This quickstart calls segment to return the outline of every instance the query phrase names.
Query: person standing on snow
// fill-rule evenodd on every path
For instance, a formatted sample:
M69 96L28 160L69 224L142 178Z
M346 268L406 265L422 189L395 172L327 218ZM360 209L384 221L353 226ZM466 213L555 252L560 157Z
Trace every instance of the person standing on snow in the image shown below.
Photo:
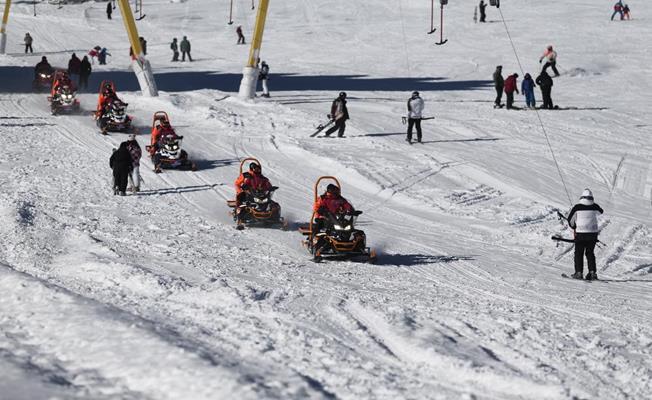
M620 20L623 20L624 18L623 9L624 7L622 1L623 0L619 0L619 1L615 3L613 8L614 10L613 14L612 14L611 18L612 22L614 18L617 14L620 14Z
M325 136L330 136L333 132L338 131L338 137L343 137L345 130L346 126L346 122L349 118L346 99L347 95L346 92L340 92L338 97L332 102L331 112L329 116L335 124L334 126L330 128L325 132Z
M129 180L131 187L132 192L140 192L140 177L139 170L140 160L142 155L142 151L136 139L136 134L130 134L127 142L127 148L130 154L132 163L132 168L129 174Z
M514 73L508 77L505 81L504 89L506 96L506 109L511 109L515 107L513 107L514 97L514 92L519 93L517 86L517 82L518 74Z
M102 48L99 52L97 57L100 65L106 65L106 57L111 55L106 48Z
M180 61L179 60L179 50L177 40L177 38L173 38L173 40L170 45L170 48L173 52L173 57L171 61L176 62Z
M502 76L502 65L498 65L493 75L493 79L495 88L497 94L496 96L494 108L498 108L502 107L501 100L502 102L502 95L504 88L504 80Z
M569 225L574 231L575 246L574 261L575 272L571 278L579 279L583 279L583 261L585 255L586 257L589 271L585 279L588 280L597 280L596 263L594 251L598 238L599 229L598 224L597 217L604 212L602 208L594 202L594 198L590 189L585 189L582 194L579 201L571 210L567 218Z
M79 76L81 67L81 60L77 57L75 53L73 53L70 60L69 59L68 68L68 75L69 73L71 79L75 79L79 80Z
M623 7L623 11L624 19L630 20L631 18L630 13L630 9L627 3Z
M132 169L132 157L127 147L127 141L121 143L118 149L114 151L110 158L110 166L113 170L114 184L114 194L118 194L121 196L125 196L128 182L128 176Z
M110 0L109 2L108 0L106 9L107 19L110 20L112 19L111 14L112 16L112 5Z
M143 36L139 37L139 40L143 54L143 55L147 55L147 41L146 41Z
M536 87L535 83L529 73L526 73L522 82L521 87L521 92L525 97L526 105L528 108L535 109L535 100L534 87Z
M242 28L243 27L239 26L236 28L236 32L238 36L238 39L237 44L245 44L245 38L243 34Z
M553 50L553 46L549 45L546 49L543 54L540 58L539 63L541 63L543 59L546 59L546 62L543 67L542 71L546 71L547 67L551 67L556 77L560 75L556 67L556 63L557 53Z
M487 4L483 1L485 0L481 0L479 4L480 17L479 21L482 23L486 22L486 10Z
M92 70L91 65L89 61L87 56L84 56L82 60L80 65L79 80L79 87L80 89L89 87L88 86L88 80Z
M185 62L186 55L187 55L190 62L192 62L192 58L190 53L191 49L191 45L187 38L187 36L184 36L182 41L180 43L180 48L182 55L182 62Z
M536 79L536 83L539 87L542 93L542 97L543 101L542 108L547 109L553 109L553 103L551 97L551 91L553 84L553 80L550 76L546 71L542 71L540 75Z
M424 101L420 96L418 91L414 91L411 96L407 103L408 117L408 121L407 136L406 141L410 144L412 144L412 135L413 127L416 127L417 135L417 142L422 143L422 135L421 124L422 114L424 107Z
M25 53L29 53L27 52L33 53L32 42L33 44L33 39L29 33L26 33L25 37L24 38L25 49Z
M263 92L262 97L266 97L269 98L270 96L267 83L269 76L269 68L268 64L264 61L262 61L261 68L260 68L258 80L262 81L261 82Z

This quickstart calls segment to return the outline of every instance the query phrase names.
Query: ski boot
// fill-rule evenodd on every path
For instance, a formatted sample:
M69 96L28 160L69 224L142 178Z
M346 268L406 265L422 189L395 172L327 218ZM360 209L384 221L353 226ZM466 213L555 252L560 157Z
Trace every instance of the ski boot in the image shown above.
M591 271L586 275L585 280L590 281L594 280L598 280L597 274L595 271Z
M576 279L582 280L583 279L583 275L582 272L575 272L572 276L571 274L571 278ZM588 278L588 275L587 276Z

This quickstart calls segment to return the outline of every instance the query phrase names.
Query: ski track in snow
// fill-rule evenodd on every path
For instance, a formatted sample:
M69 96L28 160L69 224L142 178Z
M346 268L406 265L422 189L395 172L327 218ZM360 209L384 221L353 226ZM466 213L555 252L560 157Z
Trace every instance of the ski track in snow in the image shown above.
M607 24L609 9L585 0L550 9L548 4L506 5L502 8L526 67L535 66L544 37L559 48L562 77L556 79L552 98L569 110L540 113L573 198L588 185L606 212L601 224L604 247L596 252L601 282L579 282L558 277L572 269L572 245L550 243L551 234L571 235L556 219L556 209L567 211L566 196L534 113L491 109L494 89L470 83L488 80L496 64L517 70L501 23L470 26L469 10L457 4L447 5L446 45L434 48L432 35L425 35L424 5L404 1L399 4L290 1L271 5L263 49L272 66L271 101L246 102L214 89L163 92L156 99L118 88L138 129L141 146L148 142L152 112L165 109L200 171L153 173L150 160L142 160L143 192L125 198L112 196L108 158L126 134L100 135L89 115L50 117L44 94L0 92L0 126L6 149L0 156L0 292L0 391L13 398L174 399L256 398L287 399L431 398L502 399L644 399L652 390L651 214L652 188L651 150L646 136L650 56L640 38L650 37L650 10L637 4L635 21ZM344 195L364 213L358 223L380 255L377 266L344 261L312 264L297 232L262 229L235 230L225 202L232 197L239 160L250 155L261 159L264 173L280 188L275 196L293 227L310 219L313 183L321 174L340 177ZM176 73L189 87L207 71L238 75L249 46L235 46L235 26L242 25L249 41L255 13L243 2L234 9L234 25L218 25L206 11L228 9L228 1L189 0L184 3L148 3L147 18L139 23L155 68ZM38 5L40 20L33 19L31 5L14 4L9 32L10 56L0 56L0 68L30 68L43 53L58 65L96 45L97 32L110 32L103 40L113 54L107 67L94 66L94 73L123 74L128 62L122 21L106 21L103 2L64 6ZM345 139L308 138L314 124L324 118L334 94L347 90L351 115ZM424 144L407 145L404 140L404 98L419 84L432 120L424 121ZM190 36L196 62L169 66L168 39L157 34L174 17L180 26L167 36ZM275 73L307 75L304 89L275 90ZM33 57L15 52L26 30L36 37ZM580 12L587 17L570 38L561 27ZM529 33L529 21L539 21L544 6L552 22ZM96 94L79 95L86 112L96 104ZM596 33L619 36L623 41L594 40ZM638 87L623 99L622 87ZM490 7L489 21L499 15Z

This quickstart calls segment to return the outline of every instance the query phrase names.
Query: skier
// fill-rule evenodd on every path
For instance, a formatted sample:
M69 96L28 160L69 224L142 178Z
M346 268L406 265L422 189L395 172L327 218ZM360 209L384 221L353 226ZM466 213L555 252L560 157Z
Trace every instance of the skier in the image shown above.
M127 142L127 148L130 154L132 163L132 168L129 174L129 180L131 187L132 192L140 192L140 177L139 170L140 160L142 155L142 151L136 139L136 134L130 134Z
M127 147L127 141L120 143L118 150L114 151L110 158L110 166L113 170L114 182L114 194L118 194L121 196L125 196L128 182L128 176L132 169L132 160L131 155Z
M325 136L329 136L332 132L338 131L338 137L343 137L345 130L346 126L346 122L349 118L346 99L347 95L346 92L340 92L338 97L333 101L329 118L335 122L334 126L330 128L325 132Z
M84 56L80 64L79 81L79 88L87 88L88 86L88 80L92 70L91 65L89 61L87 56Z
M541 108L548 109L553 109L553 103L551 97L551 91L553 84L553 80L548 73L544 70L536 79L536 83L539 87L542 93L543 103Z
M623 5L622 0L620 0L614 4L614 11L611 17L612 22L614 18L618 13L620 16L620 20L623 20L624 18L623 10L624 6Z
M569 225L574 231L575 247L574 261L575 271L571 278L579 279L583 279L583 260L585 254L586 256L589 271L585 278L587 280L597 280L596 264L594 251L598 238L599 229L598 225L597 216L605 211L595 202L591 190L587 188L583 192L578 203L572 208L567 218Z
M263 92L262 97L264 97L269 98L270 96L267 82L269 77L269 68L268 64L264 61L262 61L261 67L259 73L258 80L260 80L262 85Z
M481 0L479 4L480 16L480 20L478 20L482 23L486 22L486 10L487 4L483 1L485 0Z
M69 59L68 68L68 74L70 75L71 79L76 79L74 78L80 79L77 77L79 77L81 66L81 60L77 57L75 53L73 53L70 60Z
M245 44L245 38L243 34L242 28L243 27L239 26L236 28L236 32L238 36L238 39L237 44Z
M28 49L30 53L33 53L32 42L33 44L33 39L29 33L26 33L25 37L24 38L25 49L25 53L28 53Z
M503 106L501 103L502 99L502 95L504 87L504 80L502 76L502 65L498 65L493 75L493 79L495 88L497 94L496 96L494 108L499 108Z
M35 69L35 78L38 78L38 75L42 73L47 75L51 74L55 71L54 70L47 60L46 56L42 56L42 58L40 62L36 64Z
M526 73L522 82L521 87L521 92L525 97L526 105L528 108L535 109L535 100L534 87L536 87L535 83L529 73Z
M630 13L630 9L627 3L623 7L623 14L625 19L630 20L631 18Z
M97 57L100 65L106 65L106 57L111 55L106 48L102 48L99 52Z
M417 142L422 143L422 133L421 126L422 112L424 108L424 101L420 96L418 91L413 91L411 97L407 102L408 116L408 121L407 136L406 141L410 144L412 144L412 133L413 127L416 127L417 135Z
M513 107L514 97L514 92L519 93L517 86L517 79L519 75L516 72L508 77L505 81L504 85L504 89L506 96L506 109L511 109L515 107Z
M316 234L317 241L315 244L315 249L322 247L325 241L323 232L327 226L327 220L333 215L343 212L350 213L354 212L353 206L343 197L341 195L339 187L333 184L329 184L327 187L326 192L317 199L313 206L313 210L315 214L315 222L314 227Z
M180 61L179 60L179 51L178 47L177 38L173 38L173 40L170 45L170 48L173 52L173 57L171 61L176 62Z
M191 49L191 45L187 38L187 36L184 36L182 41L180 43L180 48L182 55L182 62L185 62L186 55L187 55L190 62L192 62L192 58L190 53Z
M110 20L112 19L111 14L112 16L112 8L111 1L109 1L108 0L106 9L107 19Z
M241 214L244 204L246 201L249 190L270 190L272 186L268 178L262 175L261 166L255 162L251 162L249 165L249 171L240 174L234 183L236 191L236 208L237 224L241 223L239 216Z
M97 57L99 53L100 50L101 52L101 47L98 45L91 49L88 53L91 59L91 63L95 64L94 63L95 57Z
M546 59L546 63L544 65L542 70L545 71L549 67L551 67L556 77L560 75L556 67L556 63L557 53L553 50L553 46L549 45L540 58L539 63L541 63L543 59Z

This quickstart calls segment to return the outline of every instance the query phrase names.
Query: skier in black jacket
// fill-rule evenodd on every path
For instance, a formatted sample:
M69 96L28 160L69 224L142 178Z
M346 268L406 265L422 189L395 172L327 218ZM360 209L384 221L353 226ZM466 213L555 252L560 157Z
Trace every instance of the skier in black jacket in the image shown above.
M132 169L132 157L129 151L127 142L122 142L118 150L114 151L110 158L110 166L113 170L114 184L114 194L118 194L121 196L125 196L129 175Z
M346 125L345 121L349 119L349 115L348 110L346 104L346 98L347 96L345 92L340 92L338 97L333 101L331 109L330 118L335 122L334 126L330 128L325 132L325 136L328 136L334 132L338 130L338 137L343 137L345 131Z
M575 272L572 277L576 279L582 279L584 253L586 255L589 272L585 279L588 280L597 280L596 263L594 249L598 240L599 227L598 225L597 216L603 213L603 209L599 205L594 202L594 198L590 189L585 189L582 194L578 203L571 210L568 217L569 226L574 230L575 244L575 251L574 258Z

